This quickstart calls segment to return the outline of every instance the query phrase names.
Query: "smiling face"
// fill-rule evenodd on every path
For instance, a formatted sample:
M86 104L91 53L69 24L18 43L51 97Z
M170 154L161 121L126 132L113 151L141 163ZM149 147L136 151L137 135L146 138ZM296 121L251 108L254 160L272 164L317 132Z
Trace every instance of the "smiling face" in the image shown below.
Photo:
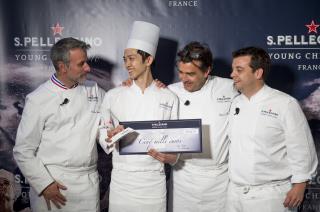
M251 61L251 56L240 56L235 58L234 57L232 64L232 69L231 78L233 79L235 87L242 93L248 97L250 97L254 94L262 87L263 83L262 76L263 70L260 68L256 70L253 70L250 65Z
M130 79L135 80L136 80L143 75L146 74L147 69L151 67L150 66L152 62L152 58L150 55L144 62L141 55L139 53L138 55L137 49L133 49L129 48L130 49L125 49L123 58L124 62L124 65L128 72Z
M200 90L205 83L210 72L210 68L205 72L204 72L198 67L196 65L200 66L199 65L197 61L184 63L182 62L178 62L179 77L184 87L187 91L192 92L199 90Z

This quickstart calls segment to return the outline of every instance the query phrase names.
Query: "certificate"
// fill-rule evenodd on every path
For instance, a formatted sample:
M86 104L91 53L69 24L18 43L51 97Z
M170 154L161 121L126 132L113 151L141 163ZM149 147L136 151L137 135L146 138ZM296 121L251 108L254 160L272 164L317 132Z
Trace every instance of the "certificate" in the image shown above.
M120 155L135 154L146 154L149 149L153 148L160 152L171 153L197 153L202 152L202 136L201 119L181 119L179 120L163 120L147 121L125 122L120 122L125 128L129 127L133 129L137 132L136 136L129 136L121 138L119 142L119 151Z

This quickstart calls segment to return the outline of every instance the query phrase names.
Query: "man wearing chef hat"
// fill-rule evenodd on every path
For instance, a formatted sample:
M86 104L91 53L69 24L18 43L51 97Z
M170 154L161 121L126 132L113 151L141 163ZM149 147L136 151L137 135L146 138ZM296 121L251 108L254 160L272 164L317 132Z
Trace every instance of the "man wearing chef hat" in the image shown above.
M99 204L99 181L97 169L97 156L96 140L100 118L99 109L104 93L95 82L85 80L90 68L87 62L87 50L91 47L84 42L73 38L64 38L55 43L51 50L51 59L56 70L55 74L26 97L26 102L18 129L15 146L13 150L14 157L21 171L30 184L30 204L33 212L56 211L86 211L100 211Z
M177 119L178 100L176 96L166 88L158 88L155 83L151 71L151 66L154 61L159 37L159 27L151 23L140 21L135 21L123 56L124 65L128 72L129 76L133 81L132 87L118 87L113 89L106 93L101 110L103 117L102 124L108 127L117 127L119 122L128 121L161 120ZM117 143L115 146L103 148L108 153L113 151L113 167L110 186L109 212L166 212L166 182L164 168L164 163L175 163L177 156L174 154L157 153L155 158L148 155L119 155ZM105 138L101 137L100 142L105 143ZM107 135L102 130L100 135Z
M203 152L199 153L183 153L173 168L171 181L172 185L170 190L169 211L178 212L210 211L221 212L225 212L225 207L227 188L229 180L228 175L228 152L229 140L227 137L227 118L232 100L240 93L234 88L232 80L210 75L212 70L213 58L211 50L208 46L197 41L192 41L185 46L178 53L177 67L179 72L180 82L169 85L168 88L178 96L180 102L178 115L180 119L193 119L197 118L202 120L202 138ZM123 85L127 86L131 86L131 80L123 81ZM156 82L160 87L164 87L163 83ZM158 154L151 152L152 157Z

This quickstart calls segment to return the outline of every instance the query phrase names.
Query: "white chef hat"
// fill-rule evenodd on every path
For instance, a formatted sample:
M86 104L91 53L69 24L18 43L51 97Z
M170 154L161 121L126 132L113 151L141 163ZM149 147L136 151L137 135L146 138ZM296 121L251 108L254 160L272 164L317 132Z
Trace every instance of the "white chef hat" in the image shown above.
M133 24L132 29L126 48L131 48L141 50L148 53L154 57L155 57L157 47L158 43L159 37L160 28L157 26L153 24L147 22L141 21L135 21Z

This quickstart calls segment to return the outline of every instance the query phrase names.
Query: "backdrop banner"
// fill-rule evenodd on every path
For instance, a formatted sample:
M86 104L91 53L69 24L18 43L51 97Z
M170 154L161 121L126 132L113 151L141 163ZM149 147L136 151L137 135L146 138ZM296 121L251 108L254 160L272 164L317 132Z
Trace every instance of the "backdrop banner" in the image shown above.
M320 153L320 19L319 11L320 0L303 1L299 0L243 0L239 1L229 0L109 0L30 0L26 1L16 0L2 0L0 4L0 145L0 179L7 179L6 188L0 190L0 205L0 211L6 207L10 211L30 211L28 192L29 185L14 161L12 153L17 129L24 106L26 95L50 77L54 72L49 56L51 46L60 39L71 36L83 40L92 46L89 52L89 62L92 70L87 78L96 81L106 91L118 85L129 76L123 66L123 52L134 20L138 20L152 22L160 27L160 39L156 57L156 65L152 75L167 84L178 81L178 73L175 66L176 52L189 42L194 40L206 43L212 49L214 56L213 74L224 77L229 77L231 70L232 51L247 46L260 46L267 50L272 60L272 69L267 81L270 86L290 94L299 100L311 127L318 154ZM101 211L108 211L108 191L111 168L111 157L107 155L99 148L99 168L101 193ZM299 209L304 212L320 211L320 176L318 175L308 188L305 195L305 200Z

